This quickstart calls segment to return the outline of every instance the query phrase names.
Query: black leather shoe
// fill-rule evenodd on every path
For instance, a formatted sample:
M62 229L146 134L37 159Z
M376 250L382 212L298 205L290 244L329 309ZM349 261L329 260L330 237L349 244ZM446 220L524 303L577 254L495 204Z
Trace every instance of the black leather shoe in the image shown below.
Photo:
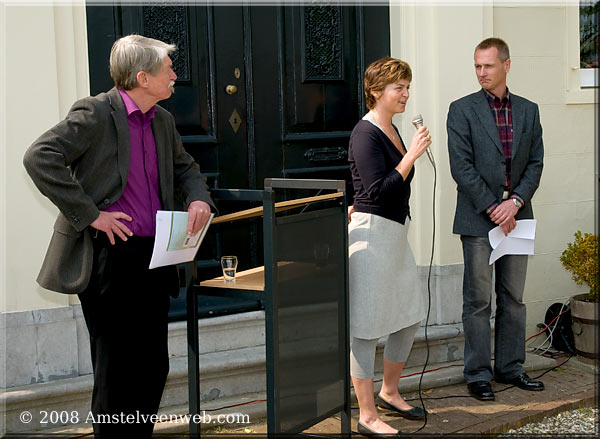
M377 406L384 409L391 410L397 412L401 416L407 419L412 420L421 420L425 418L426 412L420 407L413 407L409 410L403 410L386 401L378 395L376 398L375 402Z
M358 433L364 436L370 437L381 438L393 438L402 437L400 430L395 433L380 433L376 432L368 427L359 422L358 421L357 427Z
M535 391L540 391L544 390L544 386L543 382L537 380L533 380L524 372L514 378L510 379L505 379L501 377L496 377L495 380L497 383L510 384L524 390Z
M496 399L492 390L490 382L486 381L475 381L467 384L470 395L479 400L485 401L494 400Z

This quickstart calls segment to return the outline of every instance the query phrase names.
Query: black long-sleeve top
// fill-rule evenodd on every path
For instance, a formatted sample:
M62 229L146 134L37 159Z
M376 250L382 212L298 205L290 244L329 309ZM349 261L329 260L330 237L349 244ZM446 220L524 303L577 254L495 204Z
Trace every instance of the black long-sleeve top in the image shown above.
M403 155L380 129L372 123L366 120L360 120L355 127L350 137L348 158L350 165L354 190L354 208L356 212L370 213L404 224L407 216L410 218L409 200L410 196L410 183L414 175L414 166L405 180L395 168L403 157ZM394 128L400 137L398 130L394 125Z

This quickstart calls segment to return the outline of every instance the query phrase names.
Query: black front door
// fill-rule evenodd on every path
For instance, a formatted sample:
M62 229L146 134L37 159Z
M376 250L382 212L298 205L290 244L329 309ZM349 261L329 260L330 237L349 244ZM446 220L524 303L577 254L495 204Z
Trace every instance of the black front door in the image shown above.
M178 50L172 57L177 76L176 92L169 100L161 102L174 116L186 150L195 157L212 188L262 188L265 177L350 179L347 161L348 140L353 126L365 112L362 77L366 64L389 53L389 8L385 6L333 6L87 6L87 15L91 90L93 95L112 87L107 65L110 47L119 36L135 33L177 44ZM229 226L226 233L216 234L202 248L199 255L204 272L199 275L205 278L219 273L218 260L222 254L238 254L241 270L262 264L259 227L255 221L237 226ZM231 206L219 205L220 213L231 211Z

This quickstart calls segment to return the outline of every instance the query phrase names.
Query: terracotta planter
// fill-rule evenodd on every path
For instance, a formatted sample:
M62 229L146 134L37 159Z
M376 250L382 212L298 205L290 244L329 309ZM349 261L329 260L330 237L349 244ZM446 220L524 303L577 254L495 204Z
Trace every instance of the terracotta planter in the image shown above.
M586 294L582 294L571 297L570 304L572 327L577 355L582 362L593 364L599 364L598 339L597 341L598 329L598 312L599 302L585 302Z

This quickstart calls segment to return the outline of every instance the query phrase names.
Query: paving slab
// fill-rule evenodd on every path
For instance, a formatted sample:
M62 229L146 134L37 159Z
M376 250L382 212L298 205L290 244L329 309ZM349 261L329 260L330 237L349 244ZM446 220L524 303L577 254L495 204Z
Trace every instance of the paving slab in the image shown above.
M416 433L423 425L423 421L411 421L395 416L389 411L380 411L382 419L408 436L421 437L479 437L501 433L564 411L580 407L598 407L596 374L571 366L568 362L559 369L547 373L540 378L545 384L545 390L537 392L525 391L512 386L493 382L492 386L496 394L496 401L480 401L468 396L466 387L464 383L424 390L423 400L429 414L426 426ZM340 421L336 417L332 417L308 429L306 433L317 435L322 434L334 435L340 432ZM244 430L249 433L266 433L266 425L264 422L241 429L220 430L224 432L244 434ZM417 392L402 395L413 404L418 406L419 400ZM352 428L356 435L358 408L352 408ZM543 371L528 374L533 378L539 376ZM554 364L560 364L565 358L558 359ZM584 435L579 437L586 437L586 432L580 432ZM595 436L587 434L590 438Z

